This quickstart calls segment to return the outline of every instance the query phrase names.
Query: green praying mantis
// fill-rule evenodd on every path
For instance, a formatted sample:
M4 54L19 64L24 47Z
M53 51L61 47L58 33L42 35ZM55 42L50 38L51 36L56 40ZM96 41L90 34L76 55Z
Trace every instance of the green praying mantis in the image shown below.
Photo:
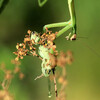
M26 38L27 42L24 42L24 46L26 43L30 43L28 44L32 47L30 48L34 47L31 45L35 45L39 46L38 49L38 54L40 54L36 57L40 57L42 61L41 65L42 73L41 75L36 77L35 80L42 77L42 76L49 77L50 73L53 72L53 76L55 88L56 99L57 97L57 88L56 84L55 71L55 67L57 66L52 67L52 64L50 62L50 56L49 54L53 55L55 51L54 52L54 48L53 50L51 46L50 48L44 46L44 44L42 45L43 44L39 44L40 40L42 40L45 38L40 38L42 37L36 32L31 32L30 30L29 35L30 33L29 37ZM58 31L56 35L55 34L51 34L53 39L53 36L55 36L55 40L57 38L64 33L69 29L72 28L72 32L66 37L68 41L69 40L75 40L76 38L76 20L75 13L74 4L74 0L68 0L68 1L70 16L71 17L69 21L67 22L55 23L46 25L43 27L44 33L48 30L47 29L53 28L56 27L65 27L63 28L59 31ZM16 48L20 51L18 51L14 54L17 54L19 58L22 58L23 60L23 57L21 57L27 55L27 50L26 51L25 47L21 48L23 44L19 45L17 45L18 47ZM38 0L39 6L42 7L47 1L48 0L44 0L42 3L40 0ZM51 97L51 95L50 88L51 88L50 84L50 80L48 78L49 88L49 97ZM45 42L46 43L48 44L48 40L49 40L50 43L50 39L51 38L47 39L49 36L49 34L47 38L46 36L47 41L46 39ZM31 51L29 50L28 52L33 53L34 51L35 50ZM29 44L32 43L33 40L34 42L33 44ZM52 44L54 42L52 41L51 41ZM54 46L53 44L52 46Z
M50 62L49 64L50 59L49 52L51 54L55 53L54 52L52 48L48 49L49 48L44 47L44 45L40 45L38 49L39 56L37 56L42 58L41 68L42 70L42 74L41 75L36 77L35 80L44 76L47 77L49 77L50 73L53 72L54 78L55 90L56 96L57 98L57 89L55 75L55 68L52 68ZM37 32L32 32L31 35L31 40L34 40L36 46L37 45L38 45L40 38L40 37ZM49 85L49 92L48 97L51 97L50 86L50 84ZM49 82L47 83L51 83L50 82L49 78L48 80Z
M70 20L66 22L55 23L46 25L43 27L43 31L45 32L47 27L47 29L58 27L65 27L61 29L56 36L56 38L57 38L71 28L72 28L72 32L67 36L66 37L67 40L76 40L76 18L74 4L74 0L68 0L68 4L70 15ZM39 53L42 58L43 58L42 63L41 67L42 65L42 72L44 76L48 77L51 71L53 71L53 75L54 73L55 75L54 70L55 69L52 70L50 66L51 65L47 66L46 65L50 58L49 59L49 54L47 53L52 53L50 51L52 50L47 50L49 49L42 47L44 46L40 46L39 49ZM38 0L38 3L41 8L47 1L48 0L45 0L41 2L41 0ZM56 98L57 96L57 90L56 81L54 77L54 82L55 86ZM43 67L44 66L46 67ZM50 86L49 87L50 89ZM50 95L50 92L49 93Z

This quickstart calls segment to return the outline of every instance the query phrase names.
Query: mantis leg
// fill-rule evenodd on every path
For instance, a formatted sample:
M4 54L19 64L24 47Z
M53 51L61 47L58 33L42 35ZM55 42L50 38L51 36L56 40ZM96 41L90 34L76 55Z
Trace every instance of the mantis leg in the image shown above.
M63 29L62 29L58 32L58 34L56 35L56 38L63 34L64 32L66 32L68 29L73 28L73 25L71 24L71 20L69 20L68 22L54 23L52 24L45 25L43 29L45 31L47 27L49 29L49 28L54 28L54 27L64 27ZM73 40L76 37L72 35L72 36L71 36L71 33L67 36L67 41L71 37L72 37L71 40ZM65 27L64 26L65 26Z
M54 84L55 88L56 100L57 100L58 94L57 93L57 89L56 80L55 73L55 69L52 70L53 72Z
M38 3L41 8L47 1L48 0L45 0L41 2L41 0L38 0Z
M56 38L57 38L65 32L71 28L73 28L72 25L73 24L67 24L64 28L60 30L56 36ZM72 32L71 34L71 31L67 37L66 35L66 39L69 40L76 40L76 34Z
M65 32L72 27L71 24L68 23L64 28L60 30L56 36L56 38L63 34Z
M76 17L74 4L74 0L68 0L69 14L70 12L70 18L72 26L73 34L76 34Z
M43 77L45 75L41 74L42 75L38 76L33 80L36 80Z
M51 83L49 77L48 79L48 88L49 92L48 93L48 97L51 98Z
M66 22L63 22L50 24L44 26L43 29L44 33L46 30L47 27L49 30L49 28L62 27L66 26L69 22L70 21Z

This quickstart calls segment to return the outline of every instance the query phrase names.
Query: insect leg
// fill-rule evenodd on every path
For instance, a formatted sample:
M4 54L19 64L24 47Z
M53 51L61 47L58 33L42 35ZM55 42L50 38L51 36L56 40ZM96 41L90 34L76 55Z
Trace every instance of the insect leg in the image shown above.
M55 88L56 100L58 96L57 91L56 79L55 74L55 69L51 70L53 71L53 75Z
M52 95L51 94L51 83L49 77L48 79L48 87L49 93L48 91L48 96L50 99Z
M69 23L71 22L67 23L67 24L64 28L60 30L56 36L57 37L58 37L64 33L65 32L73 26Z
M38 0L38 3L41 8L47 1L48 0L45 0L41 2L41 0Z
M36 80L44 76L42 73L39 77L38 75L34 80Z
M43 31L45 32L47 27L49 30L49 28L62 27L66 26L69 22L59 22L61 23L56 23L48 24L43 27Z
M69 10L71 21L73 34L76 34L76 17L74 4L74 0L68 0L68 4Z
M68 30L68 29L73 28L72 21L70 20L67 22L55 23L46 25L43 27L44 33L46 30L46 28L50 29L48 28L60 27L64 27L64 28L60 30L56 36L56 39L58 37ZM71 35L73 34L72 33L68 33L70 34L66 37L68 41L69 39L74 40L76 39L76 34Z

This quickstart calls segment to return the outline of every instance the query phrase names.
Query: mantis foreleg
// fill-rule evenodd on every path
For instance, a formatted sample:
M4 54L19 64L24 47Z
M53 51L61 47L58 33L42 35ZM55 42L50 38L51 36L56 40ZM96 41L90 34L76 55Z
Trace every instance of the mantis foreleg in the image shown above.
M49 29L50 28L59 27L63 27L67 25L68 25L69 21L67 22L54 23L46 25L43 27L43 29L45 32L47 27Z

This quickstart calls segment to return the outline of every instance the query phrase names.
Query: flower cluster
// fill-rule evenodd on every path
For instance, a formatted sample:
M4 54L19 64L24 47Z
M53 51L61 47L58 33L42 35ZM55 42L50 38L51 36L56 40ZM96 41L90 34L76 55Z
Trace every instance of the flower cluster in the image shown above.
M0 90L0 100L14 100L12 95L10 94L8 90L12 80L14 78L15 74L19 73L17 74L19 74L19 78L22 79L23 79L24 75L21 71L19 67L19 66L21 63L19 61L11 60L11 63L15 65L15 66L14 70L12 70L8 69L10 70L6 69L6 68L4 63L3 62L0 66L0 71L1 69L4 74L4 76L2 77L4 77L2 81L0 81L0 86L3 88L1 89Z
M42 35L40 33L36 34L38 38L39 36L39 40L38 43L35 42L35 39L31 39L31 35L34 34L32 31L28 30L27 34L28 32L28 35L25 35L25 37L23 43L17 43L16 47L17 51L13 53L18 56L14 59L17 61L20 59L23 59L24 56L29 55L38 56L36 57L42 58L40 57L39 56L36 52L35 44L36 46L36 43L38 45L42 45L46 48L51 49L52 47L52 51L53 50L55 55L57 55L58 54L56 50L56 46L53 41L57 38L56 37L57 31L56 33L52 33L52 32L47 30L45 34L44 32Z
M4 90L0 90L0 100L15 100L12 98L14 97L10 95L8 91Z

